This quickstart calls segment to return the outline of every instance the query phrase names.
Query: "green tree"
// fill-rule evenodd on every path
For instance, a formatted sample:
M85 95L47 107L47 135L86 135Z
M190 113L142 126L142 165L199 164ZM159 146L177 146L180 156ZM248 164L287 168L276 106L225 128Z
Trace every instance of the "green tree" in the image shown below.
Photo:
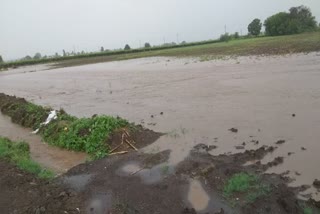
M307 7L302 5L298 7L293 7L289 9L290 13L290 19L293 20L296 25L295 27L297 31L296 32L298 33L307 31L311 31L315 29L317 25L317 23L314 16L312 15L311 10Z
M63 48L63 57L66 57L67 55L65 50Z
M220 35L220 41L227 42L231 39L231 36L227 33Z
M237 39L240 37L238 32L235 32L233 36L236 40Z
M36 53L34 57L32 58L37 59L41 59L41 54L40 53Z
M284 35L295 34L310 31L316 30L317 26L317 23L314 16L312 16L310 9L304 6L301 6L297 7L293 7L289 9L290 13L285 12L281 12L269 17L265 20L264 27L265 25L266 34L271 36Z
M104 52L104 47L102 46L101 45L100 52Z
M130 50L131 49L129 45L127 43L124 48L124 50Z
M150 43L146 42L144 46L146 48L151 48L151 47Z
M258 36L260 34L262 26L262 24L260 20L261 19L257 19L257 18L253 20L248 26L248 30L249 34L256 36Z
M3 63L3 59L1 55L0 56L0 63Z
M27 55L27 56L22 59L24 60L31 60L33 58L31 56Z

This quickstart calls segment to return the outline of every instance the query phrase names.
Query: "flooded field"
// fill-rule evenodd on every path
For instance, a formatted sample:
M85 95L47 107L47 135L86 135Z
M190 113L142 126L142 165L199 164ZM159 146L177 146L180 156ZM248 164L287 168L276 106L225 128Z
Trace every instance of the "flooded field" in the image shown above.
M38 104L51 106L55 108L64 108L67 112L76 116L90 116L94 114L118 115L129 120L143 125L156 131L169 133L143 150L153 153L171 149L168 165L173 166L182 161L197 144L212 145L210 153L215 154L241 152L245 149L257 148L263 145L272 145L280 147L264 159L265 163L278 156L284 157L284 163L270 169L269 172L282 173L290 169L289 175L295 180L291 185L312 184L313 180L320 177L318 167L320 147L320 113L320 53L312 53L287 56L267 57L247 57L201 62L197 59L150 58L88 65L48 70L46 66L40 67L35 66L13 71L0 72L0 92L25 98ZM280 140L285 140L283 144L274 144ZM315 189L312 196L319 198ZM228 130L233 127L237 132ZM1 135L5 135L1 126ZM196 182L193 188L198 188ZM204 205L200 204L199 209Z

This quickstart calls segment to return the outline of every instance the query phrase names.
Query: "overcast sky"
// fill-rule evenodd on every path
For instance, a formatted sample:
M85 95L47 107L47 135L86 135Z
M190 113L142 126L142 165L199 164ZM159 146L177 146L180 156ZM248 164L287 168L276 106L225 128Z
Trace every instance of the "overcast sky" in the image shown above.
M102 46L107 49L123 48L126 43L133 47L139 47L140 43L149 42L154 45L166 42L206 40L219 37L224 31L224 25L227 25L227 32L237 32L247 33L247 26L255 17L264 21L266 17L278 12L286 11L293 6L305 5L310 7L318 22L320 21L320 0L197 0L75 0L0 0L0 54L6 60L19 58L39 52L43 55L52 55L56 52L62 55L62 49L69 51L97 51Z

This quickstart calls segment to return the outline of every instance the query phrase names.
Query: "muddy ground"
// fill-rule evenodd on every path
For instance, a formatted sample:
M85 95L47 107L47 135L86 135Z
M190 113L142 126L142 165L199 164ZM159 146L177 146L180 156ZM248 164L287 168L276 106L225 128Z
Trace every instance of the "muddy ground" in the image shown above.
M320 213L315 204L298 200L295 193L306 187L290 188L286 185L289 180L285 175L268 174L261 174L267 168L278 161L266 165L258 164L243 166L247 161L260 159L266 154L274 151L273 147L262 147L257 150L247 151L234 155L211 156L203 147L199 146L192 151L190 156L174 169L165 167L171 151L166 151L155 154L145 154L138 152L133 152L123 155L115 156L76 166L63 175L49 182L35 178L34 176L17 169L6 162L0 161L1 176L0 181L1 190L0 195L0 209L6 213L75 213L122 214L133 213L152 214L182 213L186 214L215 213L241 213L245 214L268 213L304 213L303 208L307 206L313 209L313 213ZM261 182L270 185L270 192L257 198L254 202L246 202L244 194L238 194L231 197L225 197L222 192L227 180L233 175L240 172L256 173L261 176Z

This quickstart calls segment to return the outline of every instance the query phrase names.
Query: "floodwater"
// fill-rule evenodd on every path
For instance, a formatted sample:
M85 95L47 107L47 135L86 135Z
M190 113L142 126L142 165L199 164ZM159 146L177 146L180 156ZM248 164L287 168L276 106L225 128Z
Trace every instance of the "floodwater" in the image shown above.
M31 129L27 129L12 123L9 117L4 116L0 112L0 136L8 138L15 141L23 141L27 142L30 146L30 150L31 158L35 161L39 163L44 167L52 170L56 173L63 173L75 166L86 161L86 154L82 153L65 150L55 147L54 147L42 142L40 136L31 133L32 131Z
M292 185L307 184L311 185L314 179L320 179L320 172L318 168L320 148L320 83L320 53L309 53L284 56L264 57L242 57L225 60L220 60L201 62L197 59L151 58L86 65L33 72L10 71L0 72L0 92L25 98L38 104L51 106L55 108L64 108L68 113L78 116L90 116L94 114L118 115L133 122L141 123L152 130L169 133L143 150L147 152L158 152L168 149L172 149L169 161L169 165L175 165L184 159L195 145L201 143L218 146L209 153L215 154L241 152L234 147L246 142L245 149L257 148L263 145L273 145L277 141L282 139L286 141L272 154L267 157L262 161L266 162L278 156L284 156L284 163L268 171L278 173L290 170L292 178L296 179ZM228 130L233 127L237 128L239 133L233 133ZM294 152L290 157L287 152ZM305 146L306 150L300 148Z
M203 188L200 182L196 180L192 180L190 183L190 185L188 195L188 199L192 206L196 211L201 211L206 209L209 203L210 198L209 197L205 190Z
M127 163L123 166L117 171L117 174L121 176L139 176L143 182L143 183L148 184L152 184L160 182L164 178L169 175L173 173L173 169L169 167L166 163L162 163L152 167L153 168L145 168L139 165L139 163L134 163L136 162L130 163L131 162Z

